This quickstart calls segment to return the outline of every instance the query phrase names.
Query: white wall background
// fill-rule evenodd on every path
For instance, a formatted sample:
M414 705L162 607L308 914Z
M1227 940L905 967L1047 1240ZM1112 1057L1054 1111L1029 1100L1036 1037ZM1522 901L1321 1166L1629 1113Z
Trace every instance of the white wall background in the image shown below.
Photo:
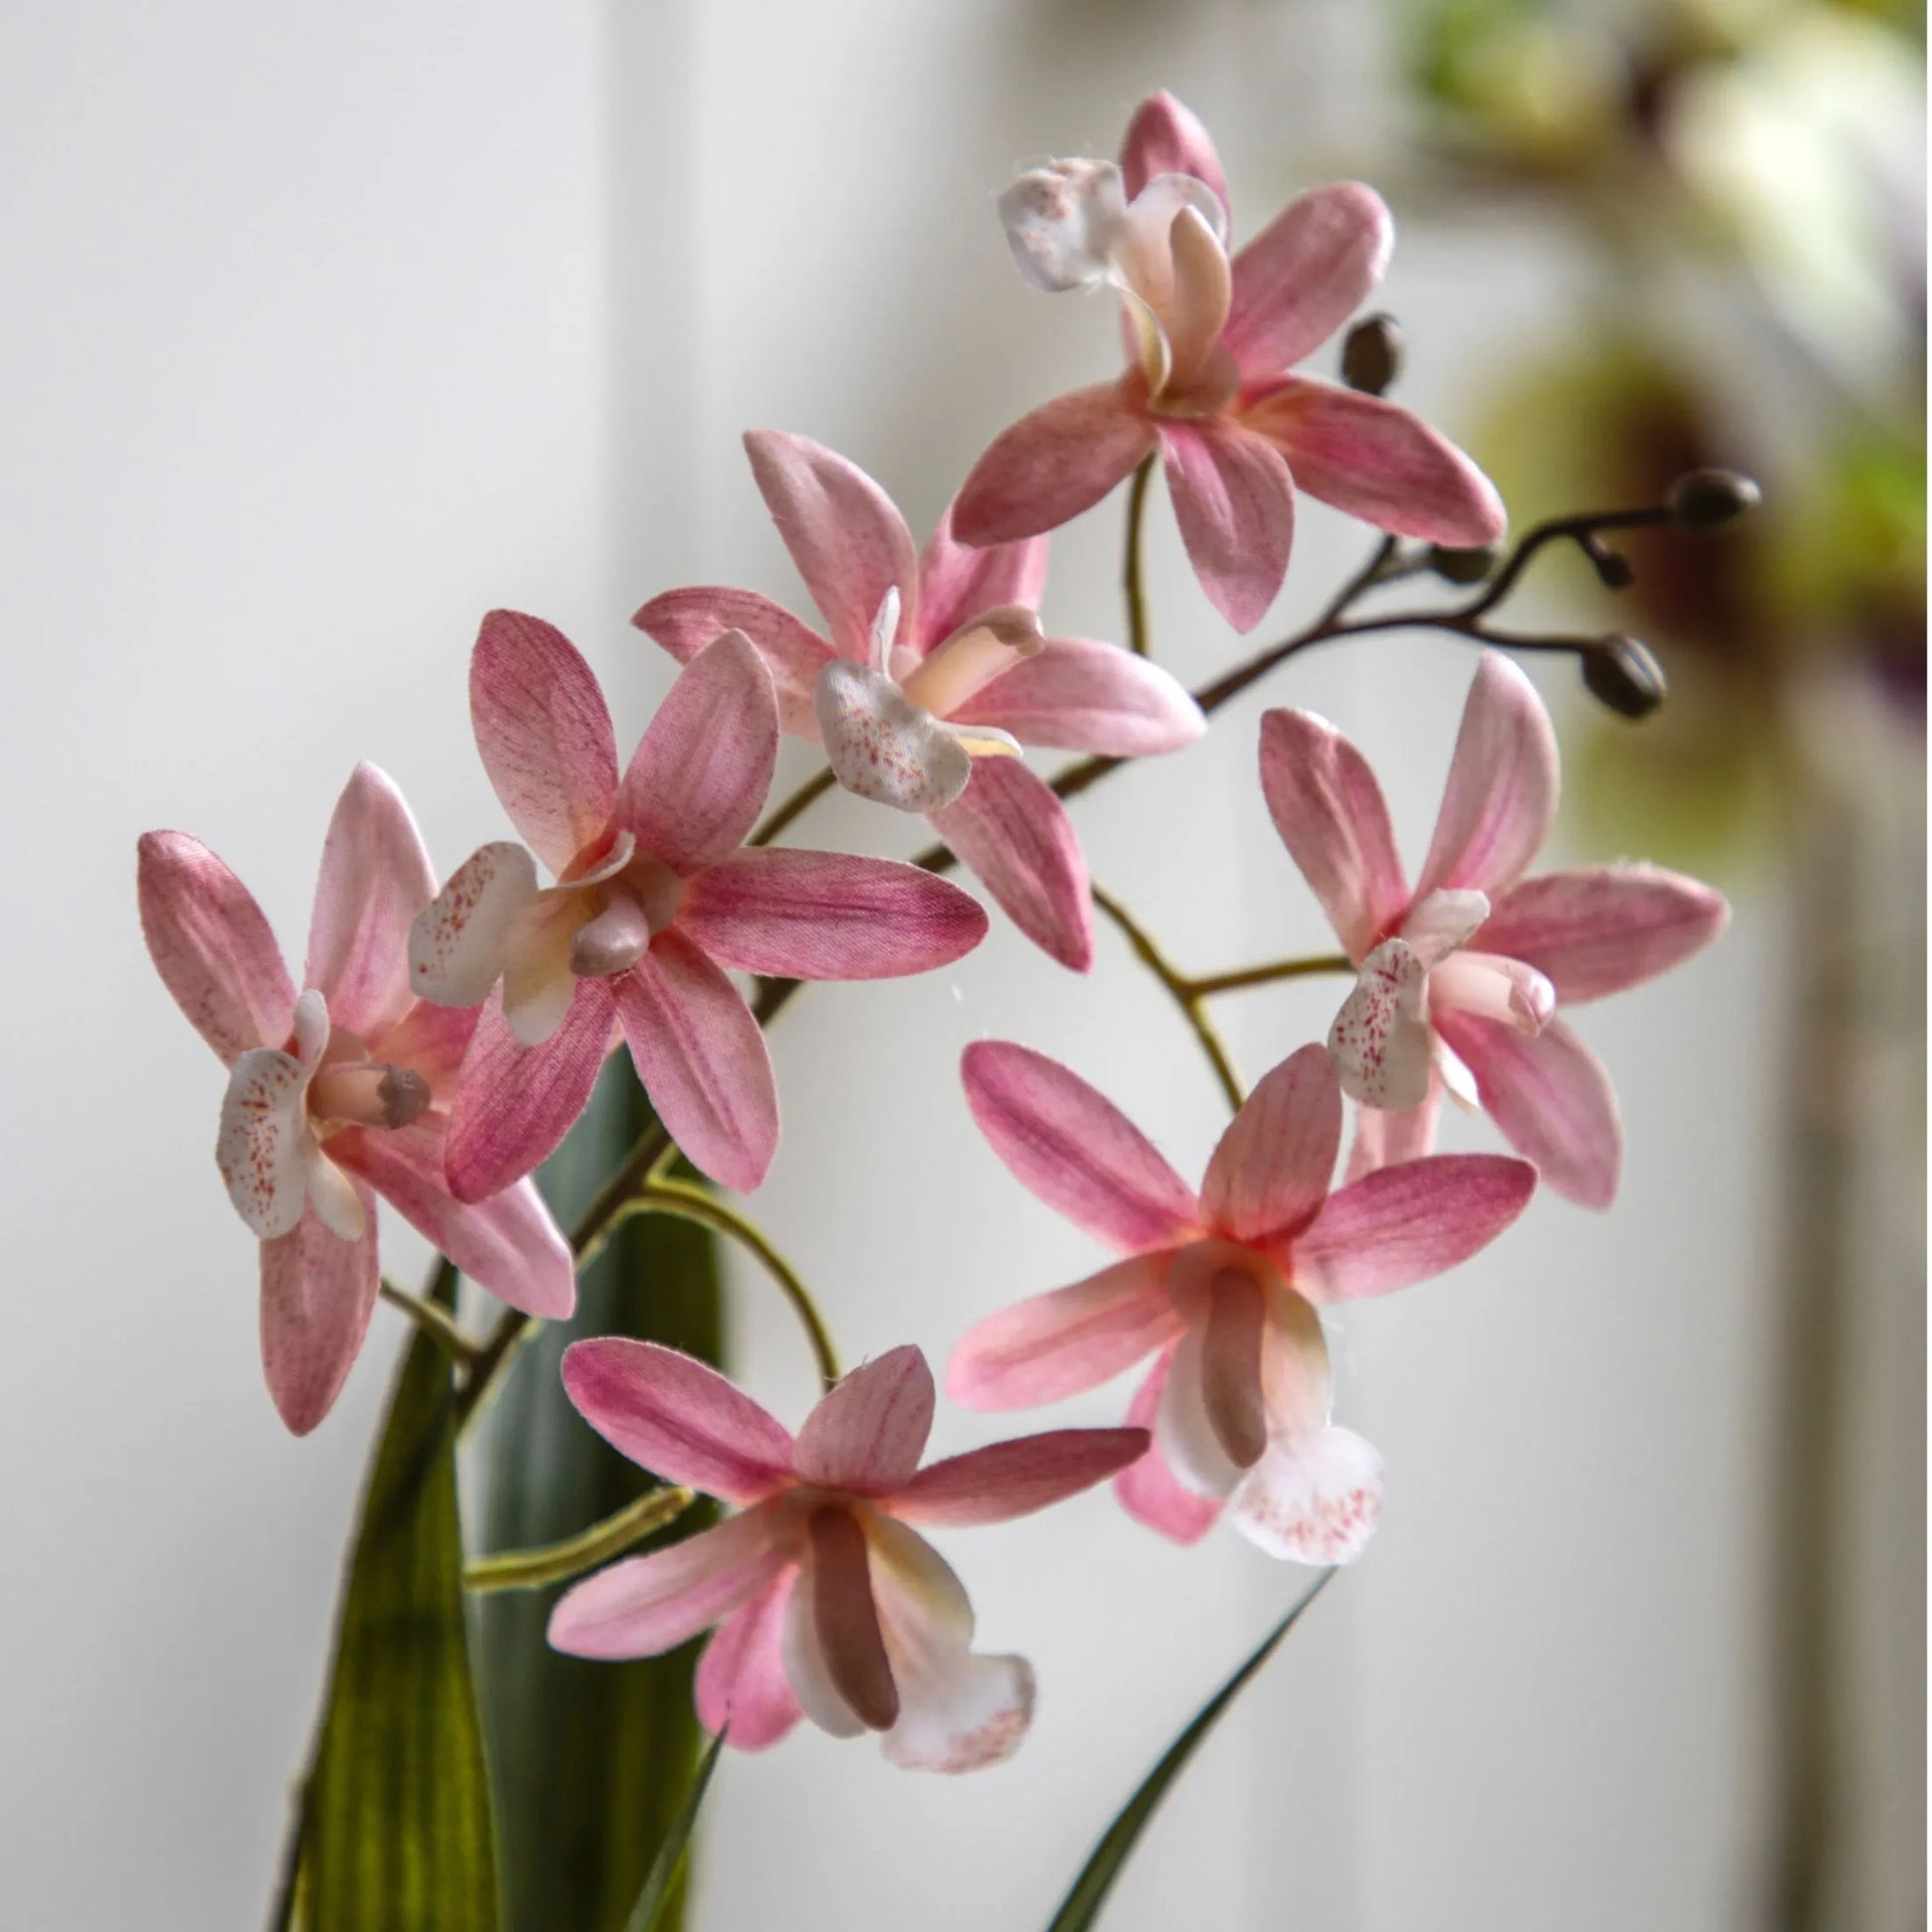
M989 203L1016 157L1111 149L1138 95L1170 84L1221 134L1243 234L1290 191L1288 130L1333 124L1329 73L1286 7L870 2L340 7L79 0L0 29L0 226L10 305L0 376L0 537L13 623L4 721L12 1051L4 1132L11 1329L0 1367L5 1541L16 1562L0 1669L0 1917L31 1928L246 1925L257 1917L319 1679L341 1546L399 1323L384 1310L338 1413L306 1444L281 1434L255 1364L253 1253L208 1169L219 1073L151 976L133 912L132 840L148 825L190 828L230 859L298 956L323 824L352 761L369 756L404 783L444 864L501 827L467 739L463 662L480 612L509 602L559 621L609 677L623 730L639 726L664 670L624 616L674 582L733 581L799 598L735 443L754 424L814 434L878 474L922 531L988 437L1023 408L1111 366L1112 321L1098 306L1029 297L1012 274ZM1607 1220L1545 1198L1490 1257L1344 1324L1342 1406L1390 1462L1385 1526L1193 1769L1126 1879L1108 1925L1689 1932L1748 1922L1758 1820L1763 1319L1778 980L1777 909L1747 904L1722 953L1584 1022L1617 1075L1632 1144L1622 1202ZM1026 1647L1044 1685L1036 1730L1011 1767L961 1784L913 1779L811 1733L720 1777L699 1887L703 1929L1040 1924L1098 1826L1302 1580L1227 1535L1185 1554L1135 1528L1101 1495L1033 1523L949 1538L994 1647ZM848 1358L915 1338L937 1359L979 1313L1094 1265L1084 1240L1022 1193L979 1142L956 1092L957 1050L983 1035L1041 1044L1097 1080L1195 1172L1221 1120L1188 1038L1115 942L1080 983L1004 931L954 973L907 985L812 991L773 1039L789 1132L759 1209L822 1291ZM1425 842L1470 661L1450 642L1415 637L1306 660L1187 755L1109 783L1077 808L1094 870L1200 969L1325 941L1253 784L1261 703L1308 702L1346 725L1384 772L1411 852ZM1406 399L1453 429L1488 358L1568 290L1535 234L1444 242L1409 229L1387 292L1414 345ZM1188 577L1157 497L1151 587L1160 653L1195 682L1235 649ZM1114 634L1117 504L1059 539L1047 618L1064 631ZM809 1394L798 1340L752 1279L734 1304L743 1379L794 1417ZM1229 1002L1227 1028L1251 1075L1327 1025L1331 989ZM1311 509L1280 617L1310 610L1363 546L1362 532ZM828 842L911 848L911 832L839 799L805 824ZM997 1421L942 1414L941 1449L1003 1434ZM1125 1388L1068 1405L1053 1422L1113 1420Z

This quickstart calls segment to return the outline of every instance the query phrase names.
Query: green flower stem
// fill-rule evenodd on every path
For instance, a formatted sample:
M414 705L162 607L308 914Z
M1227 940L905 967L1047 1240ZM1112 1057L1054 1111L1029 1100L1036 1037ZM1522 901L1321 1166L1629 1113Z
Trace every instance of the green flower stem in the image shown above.
M829 765L805 782L767 816L746 841L751 848L767 846L813 803L836 785L836 774Z
M536 1548L503 1552L474 1560L465 1568L465 1589L477 1593L535 1588L568 1580L600 1566L676 1519L696 1499L693 1490L667 1484L647 1492L576 1536Z
M1123 589L1126 605L1129 646L1136 655L1151 656L1151 644L1143 573L1143 533L1145 506L1156 458L1151 452L1134 472L1127 501L1123 566Z
M1193 1032L1233 1111L1238 1112L1245 1099L1245 1091L1223 1041L1207 1016L1191 983L1170 963L1147 931L1119 901L1096 885L1089 888L1094 903L1118 926L1139 958L1166 988Z
M1345 954L1333 954L1293 958L1187 981L1188 990L1195 999L1203 1000L1220 994L1307 976L1351 973L1356 969Z
M381 1299L404 1313L436 1342L460 1373L470 1371L483 1347L466 1334L451 1314L437 1304L412 1294L384 1277L379 1288Z

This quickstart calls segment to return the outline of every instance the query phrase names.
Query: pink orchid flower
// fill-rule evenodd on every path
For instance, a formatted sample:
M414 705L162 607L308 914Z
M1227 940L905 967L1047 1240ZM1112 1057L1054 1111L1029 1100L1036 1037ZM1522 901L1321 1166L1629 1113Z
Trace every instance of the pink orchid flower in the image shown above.
M261 1241L261 1344L267 1385L286 1426L298 1436L313 1430L331 1409L360 1348L379 1286L372 1194L380 1194L462 1271L510 1306L547 1318L570 1314L576 1301L573 1258L533 1186L524 1182L476 1203L456 1200L444 1180L451 1092L477 1018L416 1002L409 987L407 944L411 920L436 890L430 863L407 805L386 775L362 763L341 795L326 839L300 998L259 905L226 865L199 841L175 831L148 832L139 842L138 889L143 929L154 964L182 1011L230 1071L217 1140L217 1163L240 1218Z
M1120 162L1061 160L1024 174L1001 199L1002 215L1020 273L1037 290L1113 288L1124 300L1132 363L1123 379L1067 394L1028 416L995 440L968 479L954 510L954 532L967 544L998 544L1054 528L1097 502L1158 449L1186 550L1206 595L1239 632L1259 623L1281 587L1290 558L1297 487L1389 532L1452 546L1482 546L1503 534L1506 514L1493 486L1465 456L1407 411L1375 397L1288 371L1334 334L1380 280L1393 242L1390 213L1373 190L1349 182L1305 193L1229 261L1226 182L1208 134L1188 110L1165 92L1145 100L1130 126Z
M440 1006L485 1006L458 1084L448 1150L450 1185L460 1200L486 1197L550 1154L585 1106L603 1060L620 1030L659 1118L688 1160L724 1184L748 1191L761 1182L778 1141L777 1101L764 1037L726 969L795 978L856 980L915 973L957 960L985 936L987 916L971 896L911 866L884 860L791 850L741 849L771 786L779 732L773 684L756 648L738 631L716 637L681 672L620 778L613 726L593 671L557 629L533 618L498 611L485 619L472 659L471 702L478 747L501 804L558 884L540 888L531 850L510 841L481 847L415 920L409 960L415 990Z
M550 1617L549 1642L563 1652L604 1660L658 1655L717 1625L695 1678L699 1718L738 1749L762 1750L786 1735L802 1715L836 1737L880 1732L886 1757L904 1768L960 1773L1002 1761L1018 1747L1032 1719L1035 1677L1023 1657L975 1655L973 1610L955 1573L913 1528L1003 1522L1069 1497L1123 1468L1147 1450L1145 1430L1064 1430L1001 1443L918 1468L934 1415L933 1379L918 1348L899 1347L848 1374L813 1410L795 1440L775 1419L706 1364L654 1343L605 1338L573 1344L562 1361L570 1401L613 1446L665 1480L689 1485L738 1506L727 1521L665 1549L620 1562L566 1593Z
M1064 965L1085 972L1092 962L1092 916L1085 865L1070 819L1050 787L1019 760L1023 745L1128 757L1173 752L1206 729L1200 709L1169 673L1106 642L1042 636L1036 613L1048 560L1044 538L974 551L954 540L949 511L920 557L900 514L879 485L848 461L803 437L756 431L745 438L758 485L831 634L822 635L757 593L714 587L674 590L645 603L632 621L687 663L721 628L738 627L754 640L773 674L784 731L823 744L841 784L864 796L924 816L1027 935Z
M1505 1157L1436 1157L1392 1167L1330 1193L1344 1113L1338 1083L1320 1046L1303 1047L1259 1082L1217 1145L1197 1194L1114 1106L1059 1062L1015 1043L979 1041L965 1051L962 1069L970 1108L996 1153L1035 1195L1128 1257L1088 1279L1018 1304L976 1324L953 1353L947 1393L968 1408L1002 1410L1039 1405L1096 1387L1151 1353L1156 1363L1129 1407L1128 1422L1153 1428L1154 1450L1116 1479L1120 1500L1135 1517L1181 1543L1199 1539L1230 1503L1237 1528L1268 1554L1311 1564L1347 1563L1366 1547L1380 1512L1382 1458L1361 1437L1330 1424L1331 1372L1318 1308L1389 1292L1443 1273L1485 1247L1523 1211L1537 1178L1529 1164Z
M1434 838L1418 886L1409 888L1382 792L1362 754L1323 719L1300 710L1274 710L1263 717L1260 771L1268 805L1285 844L1322 904L1360 979L1336 1018L1328 1042L1344 1090L1362 1105L1351 1173L1426 1154L1434 1145L1441 1092L1485 1111L1556 1191L1586 1206L1608 1207L1617 1189L1623 1142L1614 1095L1604 1070L1556 1012L1648 981L1713 942L1729 916L1724 897L1696 880L1628 863L1523 878L1549 831L1559 798L1559 758L1552 724L1530 680L1501 653L1484 652L1466 703Z

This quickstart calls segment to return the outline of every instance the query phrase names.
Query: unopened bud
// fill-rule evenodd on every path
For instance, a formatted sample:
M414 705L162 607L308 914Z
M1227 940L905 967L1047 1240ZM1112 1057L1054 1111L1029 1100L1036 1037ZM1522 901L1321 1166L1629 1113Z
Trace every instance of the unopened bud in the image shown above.
M1630 720L1642 720L1662 704L1667 690L1665 675L1653 653L1640 641L1625 635L1611 635L1586 646L1581 653L1583 682L1592 695L1611 710Z
M1700 469L1681 475L1672 484L1666 500L1674 523L1686 531L1703 532L1720 529L1761 502L1761 491L1754 480L1735 472L1718 469Z
M1437 545L1431 547L1427 561L1429 570L1446 581L1459 585L1473 585L1486 581L1494 572L1502 556L1502 548L1498 543L1472 548L1452 548Z
M1603 546L1592 538L1585 546L1600 582L1612 591L1626 589L1633 581L1634 571L1627 557Z
M1356 325L1346 337L1341 359L1342 379L1348 387L1380 398L1393 384L1401 371L1401 332L1390 315L1376 314Z

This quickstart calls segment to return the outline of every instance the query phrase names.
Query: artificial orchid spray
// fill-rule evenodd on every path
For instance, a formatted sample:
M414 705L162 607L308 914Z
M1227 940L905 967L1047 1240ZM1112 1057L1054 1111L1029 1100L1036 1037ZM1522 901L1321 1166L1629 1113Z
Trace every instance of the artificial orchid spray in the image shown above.
M730 587L663 589L633 619L682 668L627 761L590 665L555 627L509 611L484 617L470 663L470 710L482 760L518 839L485 842L439 884L401 793L370 765L355 769L332 819L299 982L246 889L205 845L166 830L139 841L139 911L160 978L229 1072L215 1140L219 1176L261 1251L261 1349L269 1396L298 1436L325 1421L383 1296L419 1324L370 1480L323 1725L297 1793L275 1922L313 1927L498 1924L489 1804L465 1642L455 1440L513 1371L531 1324L572 1314L582 1273L630 1217L668 1213L745 1246L803 1324L825 1391L794 1433L713 1366L656 1342L606 1334L571 1345L550 1393L656 1484L562 1545L472 1556L471 1588L554 1587L548 1644L585 1660L652 1658L710 1632L695 1679L697 1718L715 1740L625 1924L641 1932L682 1908L677 1871L718 1747L769 1749L804 1720L839 1738L874 1733L894 1765L954 1774L997 1765L1025 1743L1036 1690L1026 1658L976 1652L968 1591L926 1533L1005 1521L1111 1481L1129 1533L1195 1542L1222 1518L1267 1556L1331 1572L1368 1549L1384 1492L1377 1449L1339 1422L1323 1309L1427 1282L1502 1238L1539 1185L1599 1210L1615 1198L1623 1135L1609 1078L1561 1015L1675 966L1720 935L1725 902L1697 881L1636 864L1531 875L1559 798L1558 743L1515 651L1571 655L1592 694L1634 720L1662 700L1662 672L1632 639L1513 633L1490 622L1539 551L1571 541L1614 584L1626 575L1604 532L1665 523L1696 537L1751 505L1745 479L1700 471L1660 502L1537 524L1505 551L1502 500L1470 459L1385 395L1399 356L1386 317L1348 331L1337 383L1294 370L1346 327L1385 269L1393 230L1381 198L1353 182L1311 191L1231 255L1227 184L1200 122L1165 93L1134 114L1120 160L1066 159L1023 172L998 203L1017 266L1035 290L1112 289L1124 313L1126 371L1036 409L993 440L921 552L887 492L846 457L772 429L746 436L753 477L820 621ZM970 1045L956 1096L1019 1182L1101 1244L1093 1274L998 1311L952 1342L942 1387L968 1410L1038 1409L1142 1367L1119 1428L1044 1429L922 1466L936 1381L916 1341L842 1373L825 1309L741 1204L765 1178L781 1126L765 1032L806 982L926 974L969 953L990 923L955 868L1061 967L1090 971L1096 907L1162 982L1227 1094L1232 1119L1195 1186L1091 1084L1030 1040ZM1185 974L1088 870L1067 802L1129 761L1193 745L1225 703L1307 647L1408 625L1477 647L1439 821L1413 884L1371 766L1334 724L1289 708L1227 744L1335 932L1336 954ZM1202 591L1239 633L1263 620L1289 568L1298 491L1324 499L1380 533L1370 558L1309 624L1190 694L1153 659L1140 573L1141 523L1157 459ZM1056 636L1042 616L1049 532L1128 484L1125 640ZM565 1233L529 1176L566 1139L621 1045L649 1104L647 1128ZM1213 999L1322 972L1336 976L1331 1028L1248 1086L1208 1018ZM939 842L911 865L778 842L834 786L929 822ZM376 1196L431 1240L442 1261L420 1297L381 1274ZM1051 1925L1089 1925L1140 1822L1110 1831ZM1443 1097L1489 1116L1508 1153L1434 1153ZM767 802L782 734L821 745L825 768L775 808ZM483 1337L456 1320L459 1275L504 1305ZM1454 601L1382 608L1383 587L1435 579ZM1079 754L1045 778L1026 759L1033 749ZM442 1741L398 1782L394 1751Z

